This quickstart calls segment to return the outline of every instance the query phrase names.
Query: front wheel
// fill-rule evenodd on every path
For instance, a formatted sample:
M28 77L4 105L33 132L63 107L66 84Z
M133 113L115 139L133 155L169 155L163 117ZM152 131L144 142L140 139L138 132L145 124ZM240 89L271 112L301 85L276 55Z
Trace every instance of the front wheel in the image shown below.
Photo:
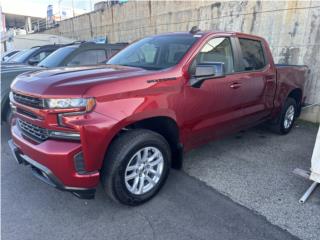
M106 192L112 199L127 205L138 205L145 202L153 197L160 189L164 183L168 175L171 163L171 157L170 148L166 140L159 134L149 130L140 129L138 130L130 130L120 135L111 145L106 156L106 157L102 171L102 183Z
M11 125L12 117L12 111L10 106L5 114L7 114L5 116L5 120L7 124Z
M285 134L289 133L293 126L297 116L298 111L297 110L297 104L295 100L295 99L289 97L285 102L281 111L278 117L277 123L276 124L272 126L272 130L280 134Z

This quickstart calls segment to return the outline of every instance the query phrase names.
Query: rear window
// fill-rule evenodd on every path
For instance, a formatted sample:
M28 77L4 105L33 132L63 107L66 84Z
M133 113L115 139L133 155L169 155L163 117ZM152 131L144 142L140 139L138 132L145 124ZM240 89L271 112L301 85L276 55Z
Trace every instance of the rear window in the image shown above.
M105 50L101 49L94 49L90 50L86 50L76 55L67 65L68 66L73 66L90 65L94 65L102 62L106 60L107 59L106 52Z
M109 49L108 54L108 59L109 59L119 52L121 49L120 48L118 49Z
M69 46L65 47L62 47L55 51L46 58L39 63L38 66L42 67L51 68L60 66L61 64L69 54L70 54L77 48L74 46Z
M239 38L240 46L242 51L242 55L241 62L244 71L250 71L259 70L264 68L266 64L266 62L264 54L263 47L260 41L256 40L241 38Z

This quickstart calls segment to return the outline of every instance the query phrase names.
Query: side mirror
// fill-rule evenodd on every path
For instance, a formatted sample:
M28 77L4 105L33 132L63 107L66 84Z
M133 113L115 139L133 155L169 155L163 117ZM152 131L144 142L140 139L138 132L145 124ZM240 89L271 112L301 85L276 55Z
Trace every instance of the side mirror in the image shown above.
M216 62L207 62L209 63L202 64L198 64L195 68L195 73L193 77L192 75L190 82L192 87L200 87L203 82L203 81L214 78L220 77L224 77L225 75L224 67L224 63Z
M215 74L216 72L214 67L209 65L197 65L195 71L195 77L199 78L200 77L211 77L215 76Z
M32 58L28 60L28 64L31 65L37 65L39 62L39 60L35 58Z

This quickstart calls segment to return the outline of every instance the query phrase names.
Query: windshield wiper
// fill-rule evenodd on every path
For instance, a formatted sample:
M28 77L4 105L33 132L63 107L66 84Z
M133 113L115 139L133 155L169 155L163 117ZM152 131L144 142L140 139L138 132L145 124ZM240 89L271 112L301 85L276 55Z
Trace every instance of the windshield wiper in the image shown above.
M141 68L145 70L159 70L162 68L150 66L133 65L125 64L120 64L118 65L132 67Z

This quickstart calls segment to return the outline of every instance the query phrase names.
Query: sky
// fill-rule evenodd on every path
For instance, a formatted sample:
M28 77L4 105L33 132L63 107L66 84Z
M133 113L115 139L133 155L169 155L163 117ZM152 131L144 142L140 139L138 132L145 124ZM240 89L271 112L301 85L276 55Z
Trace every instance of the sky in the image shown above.
M61 8L72 8L72 4L75 9L79 9L89 11L93 9L93 4L100 0L1 0L1 6L3 12L21 15L27 15L37 17L46 17L46 13L47 7L50 3L55 6L58 7L60 2Z

